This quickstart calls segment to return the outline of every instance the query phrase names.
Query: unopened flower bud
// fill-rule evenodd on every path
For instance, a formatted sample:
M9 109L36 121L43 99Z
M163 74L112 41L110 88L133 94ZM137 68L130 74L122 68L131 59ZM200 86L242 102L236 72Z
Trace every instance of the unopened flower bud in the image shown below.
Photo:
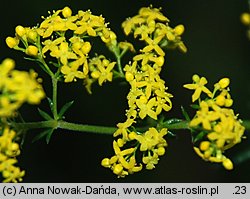
M26 49L26 53L27 55L36 57L38 54L38 48L35 46L31 45L27 47L29 48Z
M7 37L6 39L6 43L9 48L13 48L17 46L19 44L19 40L16 38L11 37Z

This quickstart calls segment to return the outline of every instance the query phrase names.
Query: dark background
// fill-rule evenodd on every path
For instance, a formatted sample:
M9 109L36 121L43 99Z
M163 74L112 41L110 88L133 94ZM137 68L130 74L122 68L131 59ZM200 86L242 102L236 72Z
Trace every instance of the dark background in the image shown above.
M140 7L152 4L156 7L162 7L162 11L171 21L170 25L173 27L181 23L185 25L186 30L183 36L184 41L188 48L188 54L183 54L177 51L166 53L166 61L162 76L174 96L173 101L173 110L168 113L169 118L174 117L181 117L180 106L188 107L191 100L191 92L183 89L181 85L191 81L192 74L197 73L207 77L210 82L210 86L224 76L231 77L231 93L234 99L234 108L236 113L240 113L240 118L250 119L250 92L249 77L250 58L249 60L250 44L246 37L246 28L240 22L239 18L241 13L248 10L247 0L191 0L187 1L179 0L146 1L122 0L87 0L83 1L75 0L35 0L9 1L3 0L1 4L0 52L1 60L7 57L15 59L19 69L28 70L32 67L39 70L35 63L23 60L23 54L7 48L5 42L5 37L14 35L14 30L17 25L32 26L41 22L41 15L47 16L47 11L60 9L67 5L72 8L74 14L79 10L91 9L93 13L97 15L102 14L110 24L111 28L117 33L119 41L125 39L120 26L121 22L130 16L136 15ZM25 182L250 182L250 143L249 139L236 146L226 154L236 162L234 171L225 171L221 165L208 163L200 159L193 151L189 131L177 131L177 137L169 140L166 155L162 157L154 171L145 171L129 176L124 179L117 179L111 171L100 166L100 161L105 157L113 156L112 143L112 136L98 135L59 130L53 134L51 141L48 145L42 140L31 144L32 137L40 132L36 130L30 132L24 145L19 162L20 167L26 170ZM66 116L68 121L90 124L96 124L110 126L114 126L125 119L124 113L127 107L126 96L129 88L125 86L121 88L117 81L112 84L106 84L102 87L94 86L93 95L88 95L82 86L82 82L78 81L77 83L59 85L59 107L66 102L75 99L75 104ZM36 107L25 105L21 110L26 121L35 121L40 119L36 112ZM44 87L49 97L51 92L49 81L44 80ZM47 105L46 99L40 104L45 110Z

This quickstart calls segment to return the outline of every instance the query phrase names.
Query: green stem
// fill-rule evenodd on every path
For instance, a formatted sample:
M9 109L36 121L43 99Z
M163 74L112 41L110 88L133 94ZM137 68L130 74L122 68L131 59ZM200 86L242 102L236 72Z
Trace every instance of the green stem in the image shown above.
M52 111L54 119L56 120L60 119L58 118L57 105L57 86L58 80L56 76L55 78L54 74L51 78L52 80L52 86L53 90L52 93L53 91L52 98L52 103L53 101L52 106Z
M168 130L173 130L186 129L190 129L189 126L189 122L187 121L181 121L181 122L170 124L163 124L162 127L165 128L170 129Z
M121 53L120 54L120 50L118 46L116 46L118 45L114 46L111 48L113 53L114 53L115 56L117 61L118 71L121 77L124 77L124 75L121 63L121 59L124 54L126 51L124 51Z
M31 122L23 123L15 123L13 121L10 125L14 128L20 130L24 130L37 129L46 128L61 129L75 131L82 132L86 132L100 134L112 135L117 129L116 127L109 127L94 125L79 124L67 122L62 120L57 121L55 120L52 120L48 121ZM189 129L188 122L189 121L182 121L177 123L171 124L164 124L160 127L164 128L168 128L168 130L185 130ZM245 120L244 122L243 120L243 126L247 129L245 130L250 130L250 120ZM148 126L147 128L144 129L148 129ZM143 129L143 128L144 127L140 128Z
M112 127L106 127L102 126L90 125L77 124L64 121L58 121L58 128L75 131L86 132L102 134L108 134L112 135L117 129L118 128Z
M59 121L53 120L49 120L51 121L30 122L24 123L11 123L10 125L14 128L19 130L21 129L25 131L25 130L36 129L48 128L59 129L69 130L73 131L84 132L94 133L103 134L107 134L111 135L118 129L114 127L108 127L92 125L88 125L72 123L60 120Z
M10 125L15 129L27 131L27 130L34 129L51 128L57 128L58 124L58 122L54 120L49 120L51 121L47 121L31 122L19 123L11 122Z

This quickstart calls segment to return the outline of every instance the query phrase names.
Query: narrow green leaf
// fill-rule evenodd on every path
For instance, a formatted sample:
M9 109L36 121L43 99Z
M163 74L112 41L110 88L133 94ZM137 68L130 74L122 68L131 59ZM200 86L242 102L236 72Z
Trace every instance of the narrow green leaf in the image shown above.
M41 139L51 132L52 131L53 133L53 129L48 129L43 131L33 138L32 143L33 143Z
M167 136L168 135L170 135L172 137L176 137L176 134L168 130Z
M51 111L54 112L52 111L53 107L53 102L48 96L47 99L48 100Z
M46 139L46 143L49 144L51 137L54 131L54 129L50 129L47 134Z
M181 110L184 117L187 121L190 121L190 118L188 114L184 108L185 107L181 106Z
M198 133L198 135L194 136L193 142L195 143L196 142L202 140L200 139L204 139L202 138L208 133L205 131L200 131L202 132Z
M197 104L191 104L190 107L194 109L200 109L200 106Z
M58 116L60 117L58 118L62 118L66 111L71 107L74 102L75 101L71 101L65 104L64 105L59 112Z
M38 111L41 116L46 120L52 120L53 119L49 114L42 110L38 108Z
M181 119L175 118L171 118L173 119L166 120L164 123L169 124L167 125L172 124L178 123L184 121Z
M35 61L36 63L37 59L26 57L23 58L30 61Z

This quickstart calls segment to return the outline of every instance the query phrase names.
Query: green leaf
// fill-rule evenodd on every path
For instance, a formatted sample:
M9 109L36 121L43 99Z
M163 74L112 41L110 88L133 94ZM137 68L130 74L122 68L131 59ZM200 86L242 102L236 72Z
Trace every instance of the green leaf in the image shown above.
M190 107L194 109L198 109L196 110L200 109L200 106L197 104L191 104Z
M167 120L163 123L169 124L167 125L178 123L184 121L182 119L174 118Z
M24 57L24 59L31 61L35 61L35 62L39 60L32 58L28 57Z
M185 107L181 106L181 110L184 117L187 121L190 121L190 118L188 114L184 108Z
M203 137L208 133L205 131L201 131L201 132L197 134L199 135L194 136L193 141L194 143L201 140L202 138L203 140Z
M43 131L33 138L32 143L33 143L41 139L46 136L46 139L47 145L49 141L52 134L54 130L55 129L48 129Z
M53 109L53 102L48 96L47 99L48 100L51 111L54 112L52 111Z
M41 116L46 120L53 120L53 119L49 114L42 110L38 108L38 111Z
M64 105L59 112L59 114L58 115L60 119L61 119L67 110L71 107L74 102L75 101L71 101L65 104Z
M176 134L168 130L167 136L168 135L170 135L172 137L176 137Z
M54 131L54 129L50 129L50 131L48 131L46 138L46 143L49 144L51 137Z

